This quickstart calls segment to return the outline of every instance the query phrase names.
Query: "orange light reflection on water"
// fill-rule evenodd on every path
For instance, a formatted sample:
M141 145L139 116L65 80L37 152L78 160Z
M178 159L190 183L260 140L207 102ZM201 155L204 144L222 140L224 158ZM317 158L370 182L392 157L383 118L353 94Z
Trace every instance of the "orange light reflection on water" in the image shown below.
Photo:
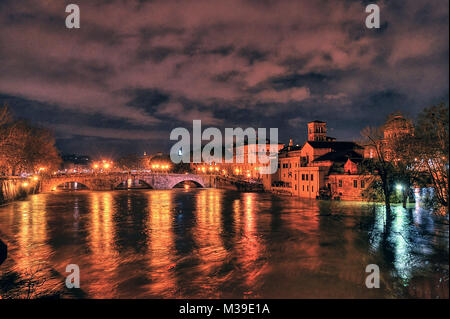
M113 220L113 211L112 206L113 200L111 192L92 192L90 195L90 204L91 210L90 219L89 246L91 251L90 258L90 268L88 276L91 277L90 287L91 285L90 293L96 298L109 298L116 295L116 288L115 281L116 269L118 264L117 259L117 252L114 247L114 234L115 232Z
M173 192L168 190L149 191L149 211L150 211L148 223L149 232L148 247L148 261L150 268L150 272L148 275L149 280L151 281L150 288L152 295L159 296L173 295L176 289L176 284L172 268L175 266L173 253L174 249L173 231L172 227L173 215L172 207L173 201Z
M222 206L222 194L221 190L215 189L211 189L198 192L196 199L196 231L194 235L194 239L198 247L198 251L199 267L198 265L199 277L195 282L209 297L214 297L215 289L221 283L221 279L214 278L214 274L218 272L225 260L227 252L223 246L222 240L220 236L222 232L221 214Z

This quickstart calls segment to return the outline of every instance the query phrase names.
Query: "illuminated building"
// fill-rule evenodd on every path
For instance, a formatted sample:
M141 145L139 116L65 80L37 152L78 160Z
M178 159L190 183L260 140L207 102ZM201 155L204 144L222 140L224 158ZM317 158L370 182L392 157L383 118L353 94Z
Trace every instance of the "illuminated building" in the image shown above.
M353 142L337 141L333 138L326 136L326 123L321 121L308 122L308 141L301 145L294 145L292 138L287 146L281 149L278 155L278 169L275 174L263 176L263 183L266 190L293 195L298 197L314 199L325 196L333 198L348 199L354 200L362 198L362 193L373 176L360 175L358 167L363 158L364 148Z
M264 176L259 173L260 168L269 164L270 163L264 163L257 154L262 152L266 155L270 155L270 145L268 140L265 145L262 145L245 143L241 146L223 150L222 154L225 154L226 151L233 152L232 162L227 164L223 155L221 162L213 162L191 163L191 170L198 173L202 173L226 175L232 175L239 178L248 179L260 179ZM278 151L282 149L284 145L280 143L277 146Z

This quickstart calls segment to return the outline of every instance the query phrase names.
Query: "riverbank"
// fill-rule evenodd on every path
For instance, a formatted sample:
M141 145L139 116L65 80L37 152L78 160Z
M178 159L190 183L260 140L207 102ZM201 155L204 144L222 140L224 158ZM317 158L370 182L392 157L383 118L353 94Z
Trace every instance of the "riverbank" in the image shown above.
M30 194L35 194L38 188L38 184L32 184L26 179L18 177L9 177L5 178L0 178L0 206L8 202L16 200L24 199Z

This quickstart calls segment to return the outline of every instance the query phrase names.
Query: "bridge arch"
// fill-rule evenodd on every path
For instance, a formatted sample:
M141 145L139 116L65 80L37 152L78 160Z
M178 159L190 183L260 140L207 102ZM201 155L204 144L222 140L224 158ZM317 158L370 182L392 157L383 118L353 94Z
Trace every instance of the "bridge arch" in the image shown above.
M198 177L190 176L180 176L182 177L175 178L171 180L169 180L168 187L166 188L170 189L174 188L176 185L187 182L191 182L198 186L202 188L205 188L205 185L202 179Z
M145 189L154 189L153 185L151 185L151 183L143 179L133 179L133 181L139 181L137 182L143 186L144 187L128 187L128 179L124 179L126 180L123 180L114 186L114 189L119 189L117 190L124 189L131 189L136 188L136 189L140 188Z
M53 182L50 186L50 190L53 191L64 189L71 190L89 190L93 188L88 182L84 181L79 181L75 179L73 180L69 180L57 181ZM66 184L70 185L66 189Z
M191 183L195 185L196 187L201 188L205 188L204 184L201 183L195 180L190 179L186 179L178 182L171 187L172 188L176 188L181 185L189 185Z

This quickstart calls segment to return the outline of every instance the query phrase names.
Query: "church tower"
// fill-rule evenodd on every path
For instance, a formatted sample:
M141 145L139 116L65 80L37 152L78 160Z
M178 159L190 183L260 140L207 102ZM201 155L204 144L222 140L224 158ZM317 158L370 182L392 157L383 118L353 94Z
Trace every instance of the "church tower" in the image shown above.
M327 139L326 135L327 131L326 122L318 121L317 120L308 123L308 141L326 141Z

